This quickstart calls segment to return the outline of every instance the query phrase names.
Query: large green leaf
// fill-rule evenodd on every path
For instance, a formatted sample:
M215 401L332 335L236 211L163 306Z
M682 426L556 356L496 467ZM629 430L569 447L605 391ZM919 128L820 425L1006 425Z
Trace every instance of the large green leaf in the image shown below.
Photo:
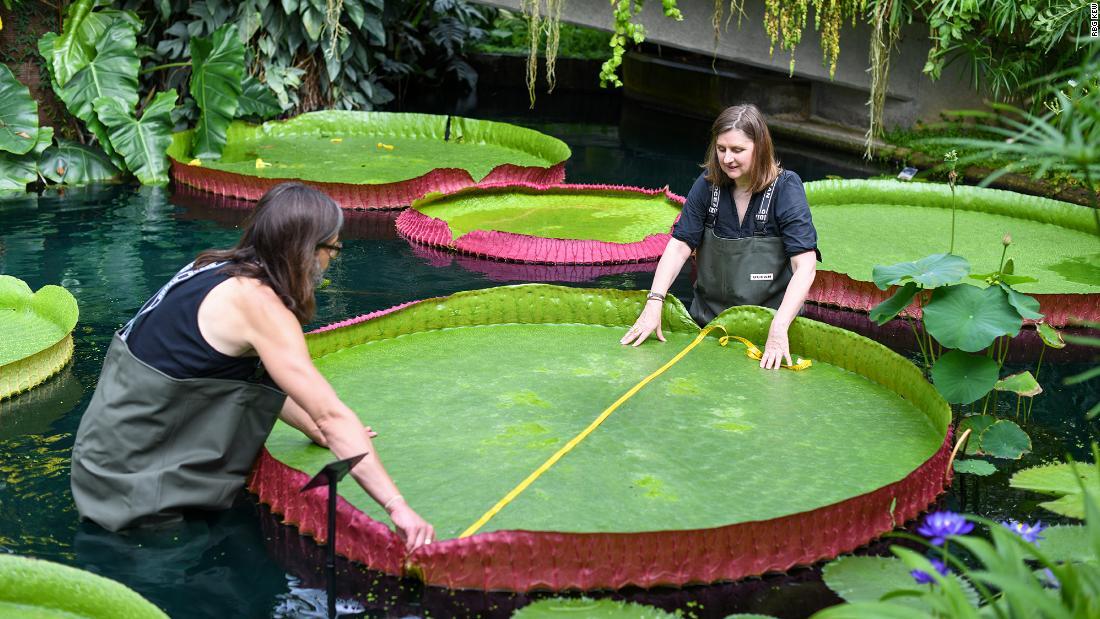
M39 158L39 170L42 175L53 182L71 185L79 185L118 179L122 172L101 149L90 145L85 145L59 138L57 144L46 149Z
M893 295L872 309L870 313L870 319L879 325L883 325L895 317L910 304L913 298L920 290L919 285L913 281L909 281L895 291Z
M822 577L826 585L834 592L848 602L872 602L880 600L884 595L894 591L911 591L917 594L928 593L928 585L918 585L910 573L910 569L899 559L892 557L864 556L844 556L829 563L822 569ZM902 606L923 610L930 610L931 606L917 595L893 598L892 603ZM963 588L972 603L977 604L978 596L971 585L957 576L953 576Z
M134 32L128 23L118 19L106 29L97 41L95 56L61 88L59 95L73 115L82 120L99 140L101 145L109 155L115 152L105 128L94 108L94 102L100 98L111 98L131 114L138 101L138 74L140 63L136 51L136 40Z
M997 391L1004 391L1011 392L1024 397L1033 397L1043 392L1042 389L1035 378L1030 371L1024 371L1006 377L998 381L994 387Z
M194 132L194 156L201 158L219 158L226 143L226 132L230 122L236 115L242 90L242 80L244 61L244 47L239 38L236 26L231 24L222 27L215 31L210 38L198 37L191 39L192 65L190 92L200 110L200 117Z
M987 357L968 354L957 351L949 351L937 360L931 370L933 384L949 403L968 404L988 394L997 381L999 370L998 364Z
M166 615L153 604L125 585L91 572L44 560L0 553L0 616L34 619L59 618L112 619L116 618L139 619L167 619Z
M70 4L63 25L62 34L48 33L39 40L39 50L42 56L47 62L52 77L57 87L65 85L73 76L87 65L96 54L99 39L110 26L117 22L126 23L136 34L141 28L141 20L133 12L110 9L94 11L97 7L112 4L107 0L79 0Z
M1100 476L1094 463L1058 463L1034 467L1022 470L1013 475L1009 482L1010 487L1056 496L1055 500L1038 504L1055 513L1073 518L1084 519L1085 509L1083 487L1089 489L1094 495L1100 493Z
M0 151L0 192L25 192L27 184L34 182L38 177L38 161L40 154L52 143L53 131L52 127L42 127L36 130L35 145L31 151L21 155L16 155Z
M258 117L262 119L268 119L281 113L282 108L274 92L266 85L262 83L254 76L249 75L244 78L236 117Z
M0 64L0 151L20 155L27 153L35 146L38 129L37 103L31 96L28 88L18 81L7 65Z
M96 101L96 111L110 132L111 141L126 160L127 168L144 184L162 185L168 183L168 163L167 150L172 141L171 132L172 127L171 112L174 108L177 97L177 92L173 89L156 95L144 111L140 120L135 119L130 111L116 100L103 98Z
M911 281L924 288L929 289L958 282L969 273L970 265L964 257L948 254L934 254L913 262L904 262L888 266L877 265L873 268L872 277L877 287L885 291L889 286Z
M1015 336L1023 324L1018 312L1008 301L1004 292L1000 287L992 286L982 289L964 284L939 288L934 291L931 301L924 308L924 324L929 333L943 346L970 352L977 352L987 347L998 337L1006 335Z
M1019 459L1025 454L1030 452L1032 446L1030 437L1019 425L1012 421L1006 420L999 420L982 431L980 438L982 451L990 456L1007 459Z
M1041 533L1042 537L1039 543L1039 548L1045 557L1056 562L1096 563L1098 558L1090 543L1088 532L1083 525L1055 525L1044 528Z
M0 347L0 399L37 385L59 369L71 357L72 347L68 337L75 326L79 313L76 300L66 289L49 284L34 292L23 281L8 275L0 275L0 338L4 345Z

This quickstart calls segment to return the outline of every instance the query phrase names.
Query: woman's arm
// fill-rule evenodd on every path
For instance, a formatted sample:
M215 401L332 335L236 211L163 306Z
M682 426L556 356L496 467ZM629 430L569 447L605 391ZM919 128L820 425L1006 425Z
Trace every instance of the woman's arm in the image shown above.
M768 369L778 369L783 359L788 365L792 364L789 348L788 328L801 309L815 278L816 270L816 252L811 250L791 257L792 276L784 294L781 304L772 320L765 349L759 366Z
M285 402L279 416L281 420L300 431L316 444L323 447L328 447L327 441L317 425L303 408L295 402L292 398L288 397ZM364 427L369 439L377 436L370 426Z
M244 286L245 293L238 296L238 307L242 314L242 336L258 353L265 367L277 384L304 410L336 457L342 459L365 453L369 454L351 471L352 476L376 502L385 507L409 551L431 541L434 530L406 504L385 469L366 431L356 415L338 397L333 389L314 367L298 322L271 289L258 283Z
M650 291L666 296L673 282L692 253L692 249L687 243L675 238L670 238L657 267ZM619 342L624 345L631 344L636 347L645 341L655 331L660 342L666 341L661 330L661 321L663 301L649 299L646 303L638 319Z

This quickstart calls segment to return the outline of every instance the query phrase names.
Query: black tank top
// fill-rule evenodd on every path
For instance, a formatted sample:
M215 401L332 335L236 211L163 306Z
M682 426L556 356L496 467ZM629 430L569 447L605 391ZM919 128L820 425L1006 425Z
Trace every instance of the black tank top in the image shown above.
M197 314L200 305L210 291L230 277L218 268L197 274L172 288L157 307L137 319L127 340L131 352L140 360L174 378L215 378L247 380L257 375L259 360L257 356L233 357L217 351L204 339L199 330Z

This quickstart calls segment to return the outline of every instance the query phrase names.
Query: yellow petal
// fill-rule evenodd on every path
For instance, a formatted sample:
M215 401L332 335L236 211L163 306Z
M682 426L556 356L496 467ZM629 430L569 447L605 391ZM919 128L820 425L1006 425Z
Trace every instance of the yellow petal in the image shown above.
M394 150L395 147L392 145L384 144L383 146L385 150L390 151Z
M329 140L331 141L330 142L334 144L337 144L342 142L342 138L333 138Z
M201 159L195 158L190 161L189 161L187 165L192 166L196 166L201 167L202 163Z
M382 142L378 142L376 145L377 148L383 148L383 146L384 146Z
M258 169L262 169L270 165L262 160L261 158L257 158L255 161L255 168Z

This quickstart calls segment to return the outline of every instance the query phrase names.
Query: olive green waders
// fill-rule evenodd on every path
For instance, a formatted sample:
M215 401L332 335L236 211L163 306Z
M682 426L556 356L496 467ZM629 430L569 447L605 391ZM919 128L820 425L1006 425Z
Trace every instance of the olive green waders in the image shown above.
M277 389L249 381L208 378L174 379L133 356L125 340L136 319L156 306L172 286L199 272L187 266L151 299L127 326L115 335L108 350L96 390L82 418L73 449L71 477L72 492L80 515L114 531L140 524L179 519L181 511L189 509L218 510L231 506L276 420L286 396Z
M697 276L694 288L695 295L690 308L690 314L699 325L706 325L725 309L740 305L755 305L777 309L780 305L793 272L781 238L764 236L764 225L773 215L771 205L776 181L766 189L755 215L749 213L751 235L742 238L732 239L717 236L713 230L717 219L720 187L716 185L712 190L712 197L701 241L696 251Z

